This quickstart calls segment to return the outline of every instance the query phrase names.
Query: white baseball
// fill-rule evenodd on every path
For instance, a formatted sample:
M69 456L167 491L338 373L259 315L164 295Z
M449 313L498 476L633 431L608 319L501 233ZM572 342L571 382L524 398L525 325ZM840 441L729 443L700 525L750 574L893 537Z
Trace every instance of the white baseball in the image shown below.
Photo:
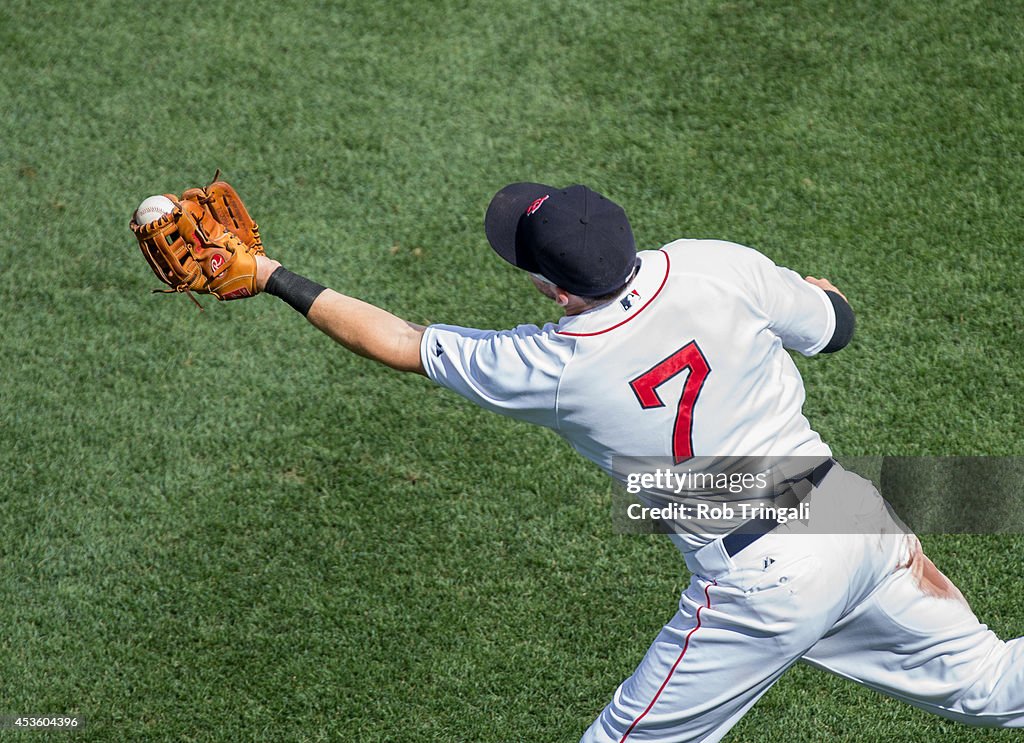
M141 202L135 212L135 220L137 224L142 225L155 221L164 215L171 212L175 207L174 203L168 198L162 195L155 195L147 198Z

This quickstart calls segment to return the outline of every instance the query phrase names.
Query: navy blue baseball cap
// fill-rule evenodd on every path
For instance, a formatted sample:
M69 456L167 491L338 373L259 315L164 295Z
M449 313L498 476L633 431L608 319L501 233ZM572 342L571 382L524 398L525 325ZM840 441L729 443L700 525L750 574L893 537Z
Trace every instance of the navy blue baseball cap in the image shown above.
M620 287L630 278L636 263L636 245L628 219L622 207L583 185L573 185L561 189L537 183L514 183L500 190L491 201L485 217L485 232L490 245L506 261L528 272L540 274L570 293L585 297L603 296Z

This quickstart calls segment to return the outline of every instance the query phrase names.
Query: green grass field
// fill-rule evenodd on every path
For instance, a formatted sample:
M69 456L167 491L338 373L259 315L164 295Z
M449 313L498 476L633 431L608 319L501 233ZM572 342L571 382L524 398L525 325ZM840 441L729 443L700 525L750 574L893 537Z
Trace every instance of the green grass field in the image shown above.
M798 362L808 387L806 414L839 455L1021 455L1024 366L1021 355L1024 158L1024 27L1017 4L982 0L947 2L564 1L508 4L470 1L175 3L6 1L0 11L0 714L75 713L87 718L81 741L576 741L673 612L687 571L667 539L613 534L605 478L552 434L485 414L421 378L407 378L348 354L270 297L196 309L185 298L149 295L157 285L126 226L142 197L205 183L219 167L248 201L272 254L294 269L416 321L496 327L555 319L557 310L489 251L481 222L490 195L508 181L585 182L626 206L643 249L680 237L720 237L751 245L798 271L831 277L858 311L858 337L841 355ZM734 728L733 741L1009 741L1015 734L958 727L805 667L796 667ZM1020 535L924 535L925 546L990 626L1006 638L1024 633ZM16 741L46 734L0 732Z

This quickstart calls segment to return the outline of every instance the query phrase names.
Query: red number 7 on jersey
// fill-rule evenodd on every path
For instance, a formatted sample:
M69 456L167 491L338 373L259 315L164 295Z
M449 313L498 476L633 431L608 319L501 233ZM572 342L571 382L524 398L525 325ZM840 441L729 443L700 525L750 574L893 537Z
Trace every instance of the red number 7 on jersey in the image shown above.
M657 388L684 370L689 370L679 402L672 437L672 448L675 465L693 457L692 432L692 412L702 387L710 371L710 366L694 340L687 344L630 382L631 387L643 409L648 409L664 407L665 403L657 393Z

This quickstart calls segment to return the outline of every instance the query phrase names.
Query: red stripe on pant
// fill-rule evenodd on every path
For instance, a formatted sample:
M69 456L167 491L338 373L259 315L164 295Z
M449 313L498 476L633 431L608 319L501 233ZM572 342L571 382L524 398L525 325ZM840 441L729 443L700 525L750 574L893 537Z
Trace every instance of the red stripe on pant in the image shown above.
M682 650L652 700L646 708L633 722L620 740L620 743L624 743L639 723L651 710L659 698L688 649L691 637L701 626L701 610L705 608L710 609L711 605L709 590L713 583L709 583L705 588L706 605L698 608L696 614L696 623L686 636Z

